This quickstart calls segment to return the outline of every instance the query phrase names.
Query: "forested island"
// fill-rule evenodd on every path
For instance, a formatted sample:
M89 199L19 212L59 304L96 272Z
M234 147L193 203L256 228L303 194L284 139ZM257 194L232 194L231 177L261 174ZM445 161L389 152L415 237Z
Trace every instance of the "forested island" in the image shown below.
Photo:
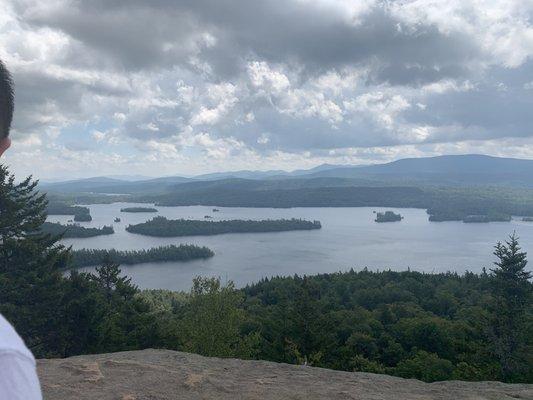
M194 245L182 244L178 246L174 245L162 246L145 250L131 250L123 251L112 249L108 250L100 249L84 249L71 251L71 261L68 265L73 268L98 265L102 263L107 258L114 262L127 265L150 262L164 262L187 261L197 259L205 259L214 256L214 252L208 248Z
M74 221L79 222L88 222L92 221L92 216L88 213L82 213L80 214L75 214L74 217Z
M492 214L490 215L469 215L463 219L464 224L465 223L478 223L499 222L508 222L511 220L511 216L502 214Z
M388 222L394 222L401 221L403 218L399 213L397 214L392 211L388 211L384 212L377 212L375 222L381 223Z
M92 218L90 214L90 210L86 207L68 205L68 204L61 202L54 201L47 204L46 210L48 215L73 215L74 221L81 222L85 222L92 221Z
M299 230L305 230L320 229L321 225L319 221L309 221L300 219L258 220L229 220L217 221L187 220L183 219L171 220L158 216L146 222L126 227L128 232L151 236L166 237L191 236L200 235L214 235L227 233L268 232L277 232Z
M138 213L154 213L158 212L158 210L154 208L148 207L126 207L128 208L123 208L120 210L121 212Z
M44 222L40 228L41 232L53 235L62 235L63 238L85 238L97 236L102 235L109 235L114 233L114 230L112 226L104 226L101 228L88 228L73 224L64 225L59 223L48 222Z

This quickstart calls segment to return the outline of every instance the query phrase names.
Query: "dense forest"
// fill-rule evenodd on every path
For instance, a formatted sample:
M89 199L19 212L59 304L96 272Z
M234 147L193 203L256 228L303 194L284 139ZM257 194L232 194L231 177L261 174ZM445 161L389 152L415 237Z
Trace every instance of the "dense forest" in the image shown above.
M94 273L62 272L72 254L60 242L60 238L39 231L46 218L46 198L35 191L35 183L28 179L16 184L5 167L0 166L0 312L14 325L36 357L62 357L79 354L111 352L147 348L164 348L188 351L210 356L254 358L347 370L385 373L430 381L452 379L475 380L496 380L533 383L533 327L532 284L526 256L514 235L505 242L496 244L494 251L494 266L480 274L425 274L414 272L366 271L266 279L240 290L215 278L195 278L189 293L179 293L160 290L140 291L108 255Z
M162 246L145 250L133 250L123 251L112 249L108 250L98 249L84 249L71 251L71 262L69 266L74 268L81 267L99 265L106 259L116 263L129 265L134 264L150 262L160 262L183 261L198 259L205 259L214 256L214 252L206 247L201 247L194 245L182 244L178 246L174 245Z
M91 227L89 228L73 224L64 225L59 223L45 222L40 226L40 231L47 234L56 235L60 235L64 238L85 238L97 236L102 235L109 235L114 233L114 230L112 226L104 226L101 228L97 228Z
M497 281L493 275L466 273L463 277L456 274L423 274L415 272L372 272L366 271L330 274L307 277L275 278L263 281L245 288L245 308L249 316L248 330L261 332L259 358L292 363L310 363L317 366L345 370L359 370L416 378L428 381L453 379L470 380L485 380L502 379L501 363L497 354L505 344L496 341L494 337L500 318L508 318L503 309L498 309ZM513 376L518 380L533 380L527 353L515 353ZM533 342L532 307L529 301L527 308L527 322L522 325L523 332L515 332L520 341L522 350L531 349ZM524 290L531 292L531 284L524 281Z
M154 208L148 207L126 207L128 208L123 208L120 210L121 212L138 213L154 213L158 212L158 210Z
M276 232L298 230L305 230L320 229L321 225L319 221L309 221L297 219L263 220L259 221L253 220L233 220L213 221L191 220L180 219L176 220L170 220L163 217L156 217L146 222L126 227L128 232L152 236L167 237L189 236L202 235L212 235L228 233L263 232Z

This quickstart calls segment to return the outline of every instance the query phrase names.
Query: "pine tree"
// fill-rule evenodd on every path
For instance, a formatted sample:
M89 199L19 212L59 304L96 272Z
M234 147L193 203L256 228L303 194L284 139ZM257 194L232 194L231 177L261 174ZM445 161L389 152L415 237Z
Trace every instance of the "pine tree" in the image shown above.
M532 277L531 272L526 271L527 261L527 254L521 251L517 237L514 233L503 245L500 241L495 247L494 255L499 259L494 263L496 267L491 269L492 275L493 290L495 301L491 326L491 336L493 344L493 350L500 364L501 373L503 380L508 381L519 380L522 372L520 366L527 365L522 359L527 354L526 347L526 335L528 311L531 307L531 285L528 280Z
M68 254L65 248L58 243L60 237L39 233L38 229L46 219L45 211L47 203L44 195L39 194L36 188L37 182L32 181L31 177L18 184L5 166L0 166L0 312L13 324L29 346L37 356L61 355L66 335L62 322L64 282L60 270L66 264Z
M95 297L99 303L96 312L99 317L96 342L89 347L89 352L105 352L125 350L131 350L155 346L159 338L155 318L148 303L138 295L139 289L132 283L130 278L121 275L120 265L114 262L108 255L103 261L101 266L96 268L97 274L88 276L96 285L97 293Z

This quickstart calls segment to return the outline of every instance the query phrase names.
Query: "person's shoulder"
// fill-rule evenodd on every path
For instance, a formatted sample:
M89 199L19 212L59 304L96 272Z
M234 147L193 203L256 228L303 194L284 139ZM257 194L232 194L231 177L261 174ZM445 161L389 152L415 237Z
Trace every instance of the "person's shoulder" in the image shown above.
M35 360L32 353L27 347L12 325L0 314L0 357L10 357L14 356L29 360L31 363L35 364Z

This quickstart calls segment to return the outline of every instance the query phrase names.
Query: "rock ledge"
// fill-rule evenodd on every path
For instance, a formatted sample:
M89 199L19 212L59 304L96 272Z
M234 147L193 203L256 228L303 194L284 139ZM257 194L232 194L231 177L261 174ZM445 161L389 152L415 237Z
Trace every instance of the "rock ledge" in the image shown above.
M423 400L440 399L453 400L482 400L533 399L533 385L513 385L496 382L470 382L452 381L427 384L420 381L367 373L353 373L261 361L209 358L181 352L148 349L148 350L80 356L63 359L38 360L38 368L45 400L152 400L175 399L191 400L202 399L266 399L277 400L300 399Z

